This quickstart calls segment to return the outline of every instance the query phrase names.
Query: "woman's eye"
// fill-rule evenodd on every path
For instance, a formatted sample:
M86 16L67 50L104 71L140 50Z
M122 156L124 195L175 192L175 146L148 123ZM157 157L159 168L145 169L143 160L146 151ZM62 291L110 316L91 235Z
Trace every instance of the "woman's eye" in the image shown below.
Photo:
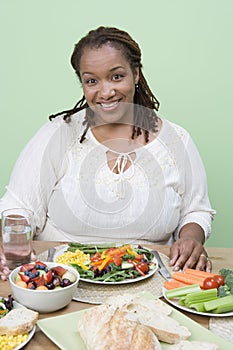
M96 80L92 78L85 80L85 84L92 85L96 83Z
M124 77L123 76L122 74L116 74L113 76L113 80L118 80Z

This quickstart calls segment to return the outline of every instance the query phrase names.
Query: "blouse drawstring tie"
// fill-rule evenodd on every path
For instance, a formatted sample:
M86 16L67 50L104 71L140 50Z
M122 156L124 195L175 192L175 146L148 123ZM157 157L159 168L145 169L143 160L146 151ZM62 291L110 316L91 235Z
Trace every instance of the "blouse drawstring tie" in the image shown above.
M114 152L118 154L118 156L114 165L111 170L115 175L114 171L116 168L118 176L113 178L117 183L117 190L119 198L124 198L125 196L125 181L126 181L133 177L135 170L135 166L132 157L127 153L122 153ZM130 162L129 171L125 172L125 168L128 161Z

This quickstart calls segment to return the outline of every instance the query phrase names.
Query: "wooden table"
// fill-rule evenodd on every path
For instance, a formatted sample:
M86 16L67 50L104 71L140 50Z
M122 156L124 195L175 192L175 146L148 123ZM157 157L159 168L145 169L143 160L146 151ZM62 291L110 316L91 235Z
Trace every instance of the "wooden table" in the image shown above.
M213 272L218 272L220 268L224 267L228 267L233 269L233 248L214 248L207 248L209 256L212 261L213 265ZM46 337L42 331L41 332L38 326L32 339L24 349L42 350L47 349L58 349L58 347ZM59 311L47 314L40 314L39 317L40 319L61 315L72 312L78 311L94 305L92 305L76 301L72 301L67 307ZM52 246L56 246L63 243L53 242L44 242L34 241L33 244L35 250L38 255ZM208 316L201 316L188 313L184 312L186 315L205 327L208 328L209 320ZM11 292L10 285L8 281L0 281L0 296L7 297ZM154 246L157 250L164 254L169 255L169 246Z

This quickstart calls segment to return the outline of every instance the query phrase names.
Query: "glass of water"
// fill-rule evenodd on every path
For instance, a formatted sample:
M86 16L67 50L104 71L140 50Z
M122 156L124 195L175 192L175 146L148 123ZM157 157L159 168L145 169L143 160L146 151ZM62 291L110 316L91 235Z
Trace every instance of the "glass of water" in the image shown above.
M27 263L30 261L32 249L32 242L34 225L33 220L33 213L31 210L22 208L16 208L3 211L1 216L2 224L2 248L6 259L7 265L11 270L18 266L22 264Z

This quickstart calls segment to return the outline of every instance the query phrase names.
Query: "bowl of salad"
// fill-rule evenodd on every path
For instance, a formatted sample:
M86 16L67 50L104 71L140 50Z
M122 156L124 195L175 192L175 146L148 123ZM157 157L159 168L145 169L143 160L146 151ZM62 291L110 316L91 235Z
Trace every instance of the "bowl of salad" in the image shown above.
M9 279L14 299L22 305L36 311L41 313L54 312L68 305L71 301L76 291L80 278L79 272L70 266L53 262L47 262L37 261L22 265L14 269L9 275Z

